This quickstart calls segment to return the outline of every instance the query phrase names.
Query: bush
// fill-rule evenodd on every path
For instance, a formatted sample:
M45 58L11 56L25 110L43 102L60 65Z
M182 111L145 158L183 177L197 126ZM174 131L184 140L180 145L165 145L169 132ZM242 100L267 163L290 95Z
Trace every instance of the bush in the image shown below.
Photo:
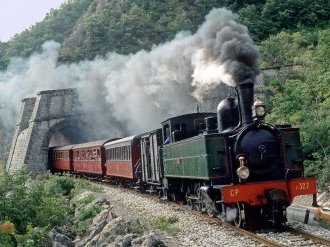
M71 194L71 192L75 187L75 182L74 178L67 174L66 175L60 176L51 176L48 182L47 183L47 189L49 194L61 194L66 196Z
M69 230L70 233L74 235L83 235L87 230L91 224L95 216L101 212L102 208L101 206L96 205L92 205L82 206L81 204L81 207L76 214L78 216L74 218L74 223L72 226Z
M171 235L176 235L178 232L178 228L171 226L175 223L178 222L178 218L173 216L168 217L166 216L162 216L155 219L150 220L149 223L149 224L151 228L155 228L166 232Z
M46 177L36 176L32 179L26 171L22 170L12 175L6 172L4 164L0 164L0 246L16 246L17 244L21 246L48 246L47 232L55 226L61 226L73 217L75 208L71 208L69 202L68 198L75 187L75 179L67 175L59 177L51 175L48 181ZM85 217L90 217L96 214L97 208L85 213Z

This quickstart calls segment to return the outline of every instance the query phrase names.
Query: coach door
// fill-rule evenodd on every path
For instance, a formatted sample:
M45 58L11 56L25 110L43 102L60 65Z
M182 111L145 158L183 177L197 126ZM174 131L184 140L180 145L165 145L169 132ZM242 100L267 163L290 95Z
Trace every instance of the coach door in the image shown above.
M161 155L160 142L161 144L161 130L156 131L152 132L145 135L141 137L141 142L142 176L143 181L148 183L159 184L162 176Z

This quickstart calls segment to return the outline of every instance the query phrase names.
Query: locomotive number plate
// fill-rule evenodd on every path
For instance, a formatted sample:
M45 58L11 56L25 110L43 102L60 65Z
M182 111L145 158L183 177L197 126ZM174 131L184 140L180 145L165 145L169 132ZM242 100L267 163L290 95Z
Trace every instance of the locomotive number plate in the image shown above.
M300 178L302 179L297 179L289 181L289 188L291 192L291 196L293 197L298 195L315 194L316 192L316 180L313 178Z
M309 186L309 182L300 182L297 186L296 184L296 189L297 191L302 190L308 190Z

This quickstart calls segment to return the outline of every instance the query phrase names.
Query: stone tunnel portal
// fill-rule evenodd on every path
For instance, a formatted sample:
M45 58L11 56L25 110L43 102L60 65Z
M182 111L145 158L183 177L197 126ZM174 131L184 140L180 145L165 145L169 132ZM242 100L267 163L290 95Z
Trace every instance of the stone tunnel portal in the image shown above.
M15 172L25 165L28 171L37 172L45 172L48 168L48 155L49 147L54 146L79 143L88 141L88 135L87 125L84 116L78 110L79 103L75 89L60 89L58 90L50 90L38 92L37 97L23 99L20 116L17 123L6 167L10 173Z

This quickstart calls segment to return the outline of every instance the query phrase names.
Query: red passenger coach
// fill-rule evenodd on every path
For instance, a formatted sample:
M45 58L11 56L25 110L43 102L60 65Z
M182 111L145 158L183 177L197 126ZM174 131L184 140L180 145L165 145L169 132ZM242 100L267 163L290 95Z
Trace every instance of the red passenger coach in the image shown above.
M72 170L73 169L72 156L72 147L73 149L74 145L66 145L68 146L56 147L52 148L51 157L49 157L52 162L52 168L51 166L52 171L61 171L68 172Z
M105 161L105 157L103 145L111 140L101 140L99 141L92 142L80 144L75 145L72 152L73 154L73 168L74 172L81 173L86 173L96 175L104 175L105 171L105 167L104 165Z
M125 138L105 144L106 160L106 177L115 177L124 178L132 180L137 178L137 170L141 161L140 142L140 136L135 135L137 136L133 136Z

